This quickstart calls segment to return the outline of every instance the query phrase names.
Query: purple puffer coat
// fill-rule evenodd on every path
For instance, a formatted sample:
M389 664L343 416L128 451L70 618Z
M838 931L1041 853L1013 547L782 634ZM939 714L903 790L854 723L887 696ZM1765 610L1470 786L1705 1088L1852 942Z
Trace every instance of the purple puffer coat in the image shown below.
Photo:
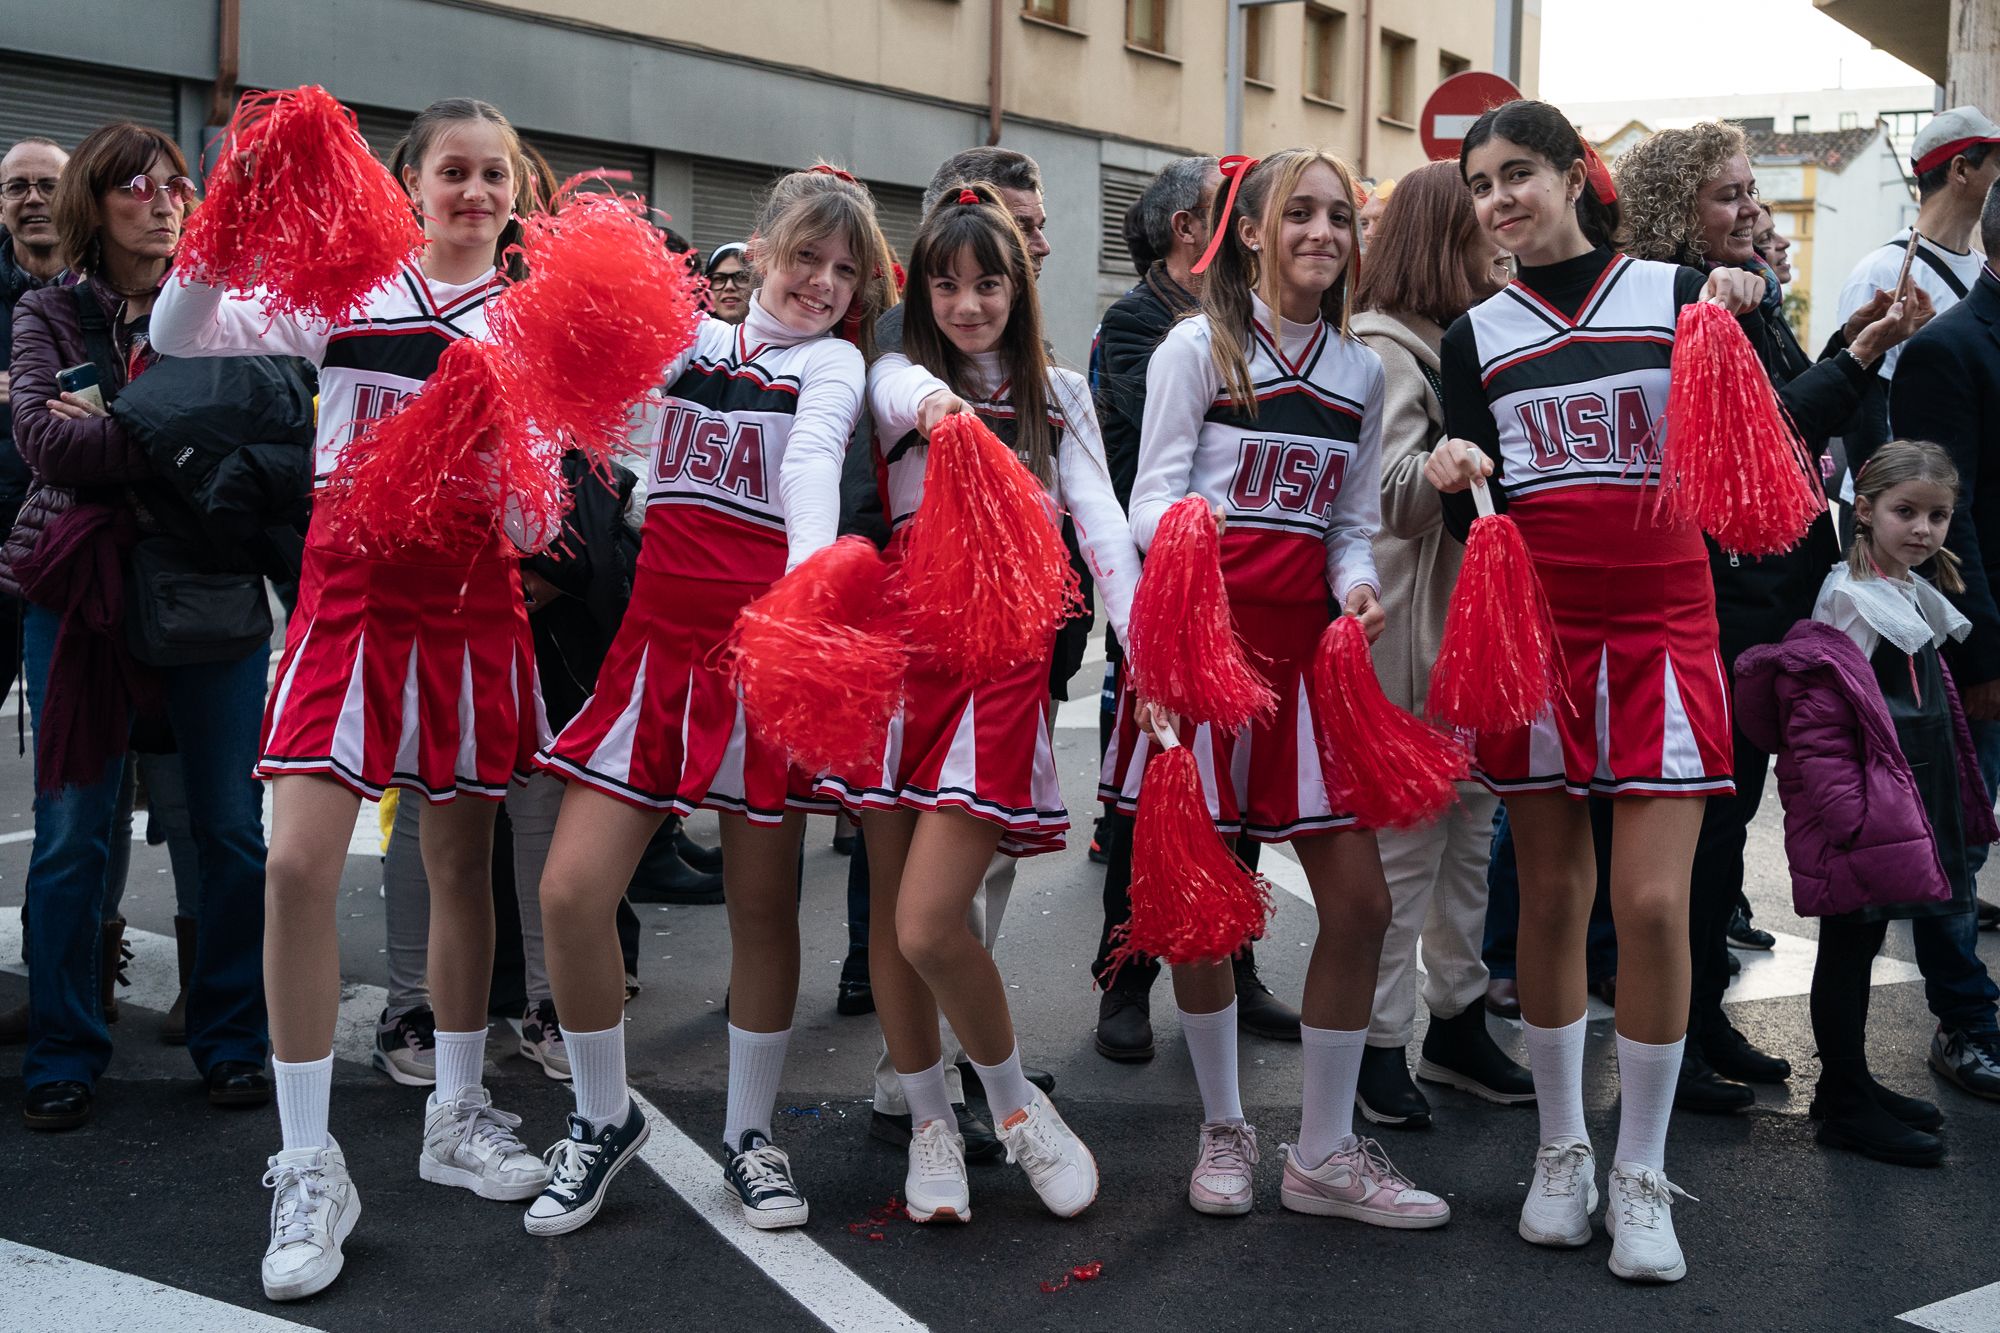
M1745 736L1761 749L1774 753L1796 909L1801 916L1837 915L1869 907L1948 901L1953 895L1923 805L1870 662L1843 631L1810 619L1796 624L1781 643L1746 650L1735 662L1737 723ZM1944 676L1954 726L1965 834L1969 845L2000 841L1958 695L1947 670Z

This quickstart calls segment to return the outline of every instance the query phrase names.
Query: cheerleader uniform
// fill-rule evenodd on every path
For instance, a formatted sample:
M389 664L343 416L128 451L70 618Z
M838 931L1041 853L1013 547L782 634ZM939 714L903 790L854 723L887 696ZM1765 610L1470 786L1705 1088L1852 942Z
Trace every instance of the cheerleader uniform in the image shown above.
M259 778L309 773L333 779L372 800L399 786L440 804L464 794L498 801L528 766L547 733L515 552L498 540L470 559L413 549L386 558L362 553L316 510L308 535L297 606L288 622L285 648L264 720ZM259 300L195 283L168 282L157 301L150 331L157 350L169 356L291 355L308 360L320 370L314 468L316 489L332 473L344 448L369 421L387 415L421 390L452 341L487 337L486 303L506 287L496 270L460 285L437 282L409 262L365 299L358 316L340 324L322 325L267 313Z
M994 680L970 682L921 654L911 662L901 707L892 719L880 770L869 774L828 774L818 787L857 816L867 809L959 810L1001 827L1000 853L1020 858L1063 849L1068 822L1051 745L1049 684L1055 638L1053 627L1038 654ZM1080 375L1051 367L1046 384L1055 478L1050 487L1050 520L1067 510L1116 633L1124 635L1138 572L1138 556L1111 482L1087 385ZM878 477L892 530L887 559L897 559L903 530L921 502L928 446L914 429L922 401L950 386L897 352L880 358L869 375L871 403L878 428ZM964 401L1003 442L1014 445L1015 417L997 353L971 356L976 392Z
M1493 495L1520 527L1551 606L1567 696L1527 727L1478 737L1474 776L1495 793L1554 791L1583 795L1703 796L1733 792L1727 675L1719 651L1713 587L1701 534L1692 526L1670 526L1653 518L1675 324L1680 307L1699 298L1705 279L1695 270L1598 251L1552 265L1523 268L1517 280L1461 317L1444 337L1441 361L1448 434L1476 442L1494 460ZM1474 511L1470 494L1445 496L1447 520L1462 538Z
M1256 666L1277 694L1277 712L1227 734L1205 723L1182 733L1195 754L1217 831L1273 843L1354 826L1354 817L1331 806L1322 759L1323 731L1311 708L1310 673L1319 638L1354 587L1379 587L1370 543L1379 524L1383 371L1376 353L1319 320L1299 325L1278 317L1255 297L1247 360L1258 409L1254 417L1235 409L1212 358L1207 315L1177 323L1152 356L1131 515L1134 536L1146 548L1166 508L1190 493L1200 496L1226 513L1220 558L1235 626ZM1122 681L1116 728L1101 770L1100 800L1133 814L1147 758L1158 744L1134 723L1132 694Z
M646 810L688 815L701 806L741 814L756 824L777 825L789 808L830 813L836 809L774 744L748 730L740 698L721 666L722 650L742 607L766 591L786 570L835 539L839 481L846 445L860 409L865 378L862 356L853 345L826 334L803 335L778 322L754 295L743 325L704 320L692 347L668 367L666 399L644 424L651 452L642 543L631 603L598 677L594 695L537 760L540 767Z

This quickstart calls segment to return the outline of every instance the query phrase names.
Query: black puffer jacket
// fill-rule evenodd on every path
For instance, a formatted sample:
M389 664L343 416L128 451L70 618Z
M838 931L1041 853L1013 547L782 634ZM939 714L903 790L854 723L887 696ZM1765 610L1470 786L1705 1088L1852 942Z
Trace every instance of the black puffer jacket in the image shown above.
M1114 489L1122 505L1128 506L1135 477L1146 391L1147 368L1154 350L1179 319L1199 308L1197 298L1169 274L1163 261L1154 263L1142 280L1106 310L1097 336L1098 370L1095 394L1099 422Z

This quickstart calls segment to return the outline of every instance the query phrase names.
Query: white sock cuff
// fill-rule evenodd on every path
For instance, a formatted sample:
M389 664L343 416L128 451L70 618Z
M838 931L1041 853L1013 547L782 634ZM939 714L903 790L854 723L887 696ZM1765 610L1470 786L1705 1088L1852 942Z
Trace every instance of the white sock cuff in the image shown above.
M1686 1041L1685 1037L1663 1044L1642 1043L1617 1033L1616 1047L1621 1064L1628 1060L1656 1063L1672 1062L1678 1064L1684 1051Z
M316 1060L297 1062L288 1062L273 1057L272 1064L274 1075L279 1073L303 1077L332 1071L334 1056L330 1053Z
M1300 1028L1302 1044L1333 1049L1362 1047L1366 1045L1368 1028L1349 1030L1314 1027L1301 1023Z
M606 1040L615 1035L622 1035L625 1026L621 1023L603 1030L590 1032L581 1032L570 1029L565 1025L558 1024L566 1044L583 1043Z
M1192 1029L1216 1031L1235 1028L1237 1021L1238 1003L1233 999L1224 1009L1210 1013L1191 1013L1176 1006L1176 1012L1183 1030Z
M1545 1028L1539 1027L1523 1018L1522 1023L1525 1031L1555 1039L1574 1039L1580 1042L1587 1036L1588 1015L1584 1014L1572 1022L1557 1027Z
M758 1032L740 1028L732 1023L728 1025L728 1037L732 1044L759 1047L780 1046L788 1044L792 1033L791 1028L773 1032Z

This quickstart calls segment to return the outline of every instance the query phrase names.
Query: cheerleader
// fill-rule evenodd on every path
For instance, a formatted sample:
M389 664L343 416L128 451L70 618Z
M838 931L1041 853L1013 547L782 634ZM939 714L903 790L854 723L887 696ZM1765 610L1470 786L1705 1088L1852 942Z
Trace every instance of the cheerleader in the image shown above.
M1736 312L1754 308L1764 284L1739 270L1698 271L1614 254L1619 215L1610 176L1557 108L1519 100L1483 114L1465 138L1460 163L1481 224L1520 264L1517 280L1455 321L1441 345L1447 437L1425 465L1455 532L1465 533L1473 515L1472 485L1487 485L1521 528L1554 614L1566 697L1525 729L1478 738L1476 776L1505 799L1516 842L1522 892L1519 989L1540 1121L1540 1145L1518 1231L1537 1245L1583 1246L1599 1195L1582 1097L1586 997L1585 938L1595 880L1587 795L1614 800L1612 893L1620 946L1617 1039L1622 1111L1605 1215L1612 1272L1631 1280L1676 1281L1687 1271L1670 1215L1677 1188L1664 1176L1666 1131L1681 1062L1689 995L1687 915L1690 868L1706 796L1732 791L1730 726L1713 593L1700 532L1651 519L1675 325L1682 305L1709 298Z
M1351 1133L1354 1101L1390 904L1374 836L1329 803L1308 682L1317 642L1335 614L1357 615L1372 640L1384 623L1370 543L1378 525L1383 372L1379 358L1348 332L1348 299L1357 271L1354 179L1345 164L1322 152L1294 148L1262 160L1225 163L1231 187L1217 207L1200 313L1175 326L1152 357L1131 510L1134 535L1145 548L1167 508L1190 493L1203 496L1225 523L1221 560L1235 625L1280 701L1274 714L1226 735L1206 725L1181 729L1181 741L1194 747L1219 834L1292 844L1312 886L1318 923L1302 1006L1304 1085L1299 1142L1285 1147L1281 1204L1295 1211L1411 1230L1447 1223L1449 1205L1400 1176L1376 1143ZM1188 1201L1203 1214L1236 1216L1250 1211L1258 1142L1239 1101L1235 980L1227 961L1173 968L1176 1001L1205 1110ZM1157 731L1176 723L1127 697L1104 766L1103 797L1132 812Z
M341 994L335 902L360 801L402 787L426 800L420 831L432 905L428 974L436 1020L436 1086L427 1103L419 1176L504 1201L531 1198L547 1183L548 1169L514 1134L520 1118L497 1110L481 1084L494 935L490 861L495 813L513 778L527 771L541 732L531 636L514 552L494 545L472 560L408 551L389 557L365 555L333 533L317 511L306 547L299 598L265 720L259 776L273 781L264 964L283 1145L264 1179L276 1191L261 1281L273 1301L308 1297L336 1279L360 1206L343 1154L327 1130L334 1034ZM451 98L420 112L390 164L424 222L427 248L373 293L353 321L326 328L268 314L254 295L169 283L155 313L151 336L161 353L176 356L272 354L303 357L321 368L315 476L323 481L357 430L421 390L452 341L486 337L486 305L506 284L496 265L520 232L512 216L533 207L532 173L513 127L487 102Z
M969 906L995 851L1015 858L1061 850L1067 826L1051 744L1049 680L1054 631L1040 654L995 679L972 682L919 658L913 663L879 772L829 776L821 784L861 820L871 871L870 976L885 1042L910 1106L912 1131L903 1199L913 1221L971 1220L963 1141L948 1095L938 1022L940 1008L976 1070L1010 1160L1022 1165L1044 1205L1061 1217L1075 1216L1094 1200L1099 1181L1094 1158L1044 1094L1025 1079L1002 976L966 921ZM869 380L891 530L900 533L922 500L929 432L950 413L974 412L1015 451L1070 517L1118 633L1124 633L1139 562L1111 483L1088 387L1081 376L1049 365L1029 247L994 187L982 183L960 189L932 210L911 247L901 352L882 357Z
M873 322L891 298L892 261L866 190L845 173L825 166L781 178L764 206L748 252L758 281L742 323L705 320L692 347L667 368L665 404L653 418L645 526L632 600L588 702L537 762L569 783L541 880L546 959L577 1096L566 1139L551 1149L552 1179L524 1216L529 1233L556 1236L584 1226L599 1210L608 1184L648 1136L647 1120L627 1089L623 1026L624 976L615 923L616 906L662 820L706 807L720 811L732 959L724 1179L753 1228L802 1226L810 1213L771 1125L789 1040L799 976L798 867L805 812L836 810L771 742L747 731L742 705L719 660L740 609L837 534L839 478L847 442L860 411ZM856 342L833 336L846 322Z

